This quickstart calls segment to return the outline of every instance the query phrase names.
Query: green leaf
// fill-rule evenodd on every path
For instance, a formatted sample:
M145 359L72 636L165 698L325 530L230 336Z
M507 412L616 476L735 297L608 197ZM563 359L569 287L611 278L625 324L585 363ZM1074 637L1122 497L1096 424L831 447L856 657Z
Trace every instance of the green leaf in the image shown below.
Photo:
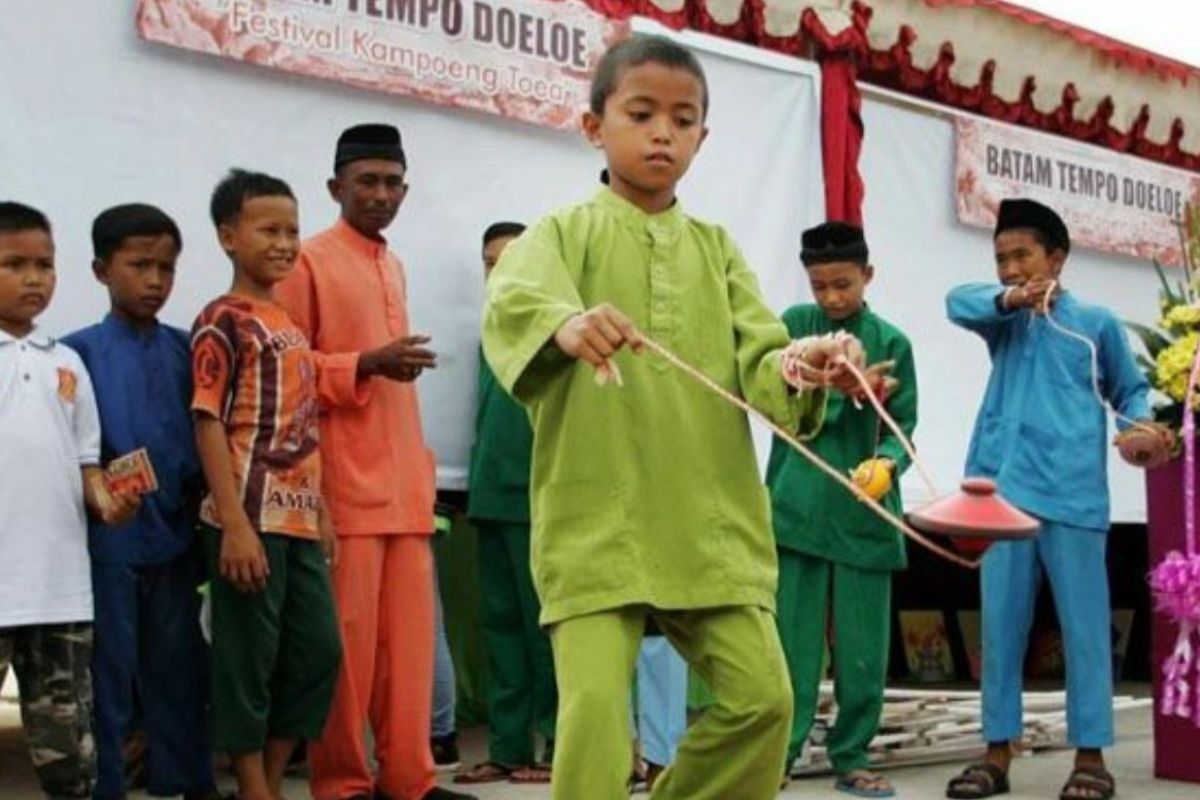
M1160 352L1171 345L1172 341L1168 336L1156 329L1136 322L1125 321L1125 326L1137 335L1145 348L1151 359L1156 359Z
M1181 292L1177 295L1173 292L1163 268L1156 258L1153 262L1156 272L1162 286L1162 292L1163 296L1168 302L1172 306L1180 304L1184 302L1185 293Z

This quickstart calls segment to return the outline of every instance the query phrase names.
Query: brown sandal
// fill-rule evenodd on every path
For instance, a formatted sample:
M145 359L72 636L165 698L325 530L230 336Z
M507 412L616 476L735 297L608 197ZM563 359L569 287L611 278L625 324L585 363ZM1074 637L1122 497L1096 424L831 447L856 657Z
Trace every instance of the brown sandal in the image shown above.
M515 784L551 784L551 765L547 763L539 763L514 769L510 774L509 781Z
M468 770L460 772L453 777L454 784L481 784L508 781L514 773L514 769L505 765L489 761L485 761L475 765Z
M982 761L968 765L958 776L951 779L946 790L946 797L958 800L975 800L1008 793L1010 789L1006 772L994 764Z
M1116 787L1114 778L1105 768L1098 766L1075 766L1071 773L1059 796L1061 800L1110 800L1116 795Z

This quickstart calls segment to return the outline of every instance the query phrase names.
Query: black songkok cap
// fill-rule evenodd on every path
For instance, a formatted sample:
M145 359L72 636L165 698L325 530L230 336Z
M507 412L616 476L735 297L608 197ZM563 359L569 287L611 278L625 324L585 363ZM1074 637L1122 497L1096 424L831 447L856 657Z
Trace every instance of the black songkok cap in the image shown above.
M1033 229L1042 233L1048 244L1047 250L1060 249L1068 254L1070 250L1070 239L1067 227L1059 214L1044 204L1028 199L1007 199L1000 202L994 234L994 238L1003 232L1014 229Z
M800 257L805 267L837 262L853 262L866 266L869 261L869 253L862 228L849 223L835 221L822 224L804 231L802 235L802 248Z
M397 162L406 168L407 164L398 129L393 126L384 124L362 124L346 129L340 136L337 143L334 166L335 172L347 163L365 159L379 159Z

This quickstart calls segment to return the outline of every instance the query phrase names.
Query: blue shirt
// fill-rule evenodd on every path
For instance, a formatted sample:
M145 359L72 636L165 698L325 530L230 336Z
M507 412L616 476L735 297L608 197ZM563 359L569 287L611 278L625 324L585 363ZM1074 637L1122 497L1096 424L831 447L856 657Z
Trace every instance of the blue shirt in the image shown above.
M952 322L982 336L988 347L993 367L973 433L966 464L966 475L995 478L1001 495L1020 508L1046 520L1106 531L1110 525L1107 474L1108 441L1106 411L1093 390L1093 367L1088 346L1051 328L1045 319L1029 310L1001 311L998 302L1005 288L997 284L969 284L953 288L947 296L947 313ZM1090 339L1097 348L1100 392L1110 406L1122 415L1135 420L1149 417L1148 383L1137 366L1120 322L1108 309L1083 303L1069 293L1060 294L1052 313L1056 323Z
M144 497L136 519L118 528L110 528L94 520L89 523L89 545L93 561L141 565L165 563L187 549L194 535L203 480L195 445L190 407L192 393L189 337L184 331L161 324L141 332L109 314L102 322L71 334L62 341L79 353L91 376L101 420L101 463L145 446L158 481L158 490Z

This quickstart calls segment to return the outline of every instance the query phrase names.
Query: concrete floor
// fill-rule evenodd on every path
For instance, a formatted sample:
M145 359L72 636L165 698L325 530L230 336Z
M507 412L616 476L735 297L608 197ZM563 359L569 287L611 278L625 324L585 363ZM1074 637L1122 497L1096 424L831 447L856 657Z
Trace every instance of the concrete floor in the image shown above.
M1132 800L1197 800L1200 796L1200 785L1158 781L1152 778L1151 712L1147 709L1120 713L1118 717L1119 744L1109 754L1110 768L1117 780L1120 796ZM28 765L16 705L8 700L0 700L0 800L35 800L40 797L33 774ZM1028 756L1015 762L1012 774L1013 793L1007 796L1013 800L1043 800L1055 798L1071 764L1070 752L1052 752ZM899 797L926 800L942 797L946 780L957 770L955 764L895 769L888 773L897 788ZM832 790L831 778L822 777L794 781L779 797L815 800L844 800L848 796ZM550 797L548 788L494 784L474 789L480 800L532 800ZM482 756L484 739L482 730L475 729L463 732L464 759L473 762ZM288 780L285 795L292 800L308 798L307 786L301 775ZM130 796L140 800L146 796L139 793ZM442 782L450 785L448 774Z

